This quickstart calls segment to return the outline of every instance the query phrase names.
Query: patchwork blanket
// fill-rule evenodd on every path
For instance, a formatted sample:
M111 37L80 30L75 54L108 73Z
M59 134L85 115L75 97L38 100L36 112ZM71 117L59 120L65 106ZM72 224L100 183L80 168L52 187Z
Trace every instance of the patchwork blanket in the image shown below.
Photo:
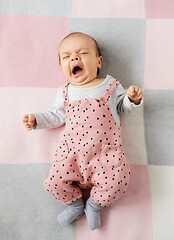
M1 116L0 133L0 240L93 240L174 240L174 235L174 166L174 120L174 43L174 1L169 0L31 0L0 0L0 112ZM41 130L28 132L23 128L22 117L25 113L44 111L54 103L56 96L57 88L66 82L58 62L58 46L62 38L73 31L80 31L88 34L95 38L99 44L104 60L100 76L112 75L120 81L125 89L132 85L137 85L144 89L144 104L137 110L127 115L122 115L121 120L123 131L123 141L127 159L131 166L131 179L127 193L117 202L111 206L102 210L102 228L92 232L88 228L85 216L64 229L56 223L56 217L65 207L45 191L43 184L48 174L59 136L63 128Z

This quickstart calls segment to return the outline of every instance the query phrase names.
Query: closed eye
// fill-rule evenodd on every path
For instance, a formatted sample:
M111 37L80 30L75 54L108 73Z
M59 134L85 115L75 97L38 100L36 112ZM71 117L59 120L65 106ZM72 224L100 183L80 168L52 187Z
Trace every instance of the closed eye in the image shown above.
M81 52L80 54L84 55L89 53L87 52Z
M64 56L63 59L64 60L68 59L70 57L68 56Z

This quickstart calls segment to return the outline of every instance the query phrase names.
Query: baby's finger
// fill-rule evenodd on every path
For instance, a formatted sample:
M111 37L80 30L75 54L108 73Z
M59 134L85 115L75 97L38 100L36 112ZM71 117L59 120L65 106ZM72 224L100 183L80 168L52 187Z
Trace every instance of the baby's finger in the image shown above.
M27 130L28 131L32 130L33 126L32 126L28 124L25 125L25 126Z
M143 95L138 95L140 96L137 96L133 99L136 101L140 101L142 99Z
M29 124L33 124L33 123L35 120L35 116L33 114L29 114L29 116L28 120Z
M134 86L134 95L137 96L139 89L137 86Z
M28 122L28 114L27 114L23 116L22 121L25 122L23 123Z
M138 99L142 99L144 95L144 93L141 93L138 97Z
M31 131L32 129L33 128L29 127L28 126L27 131Z
M132 86L128 89L128 93L133 97L135 94L134 86Z
M137 97L141 97L142 98L144 94L144 93L140 87L137 94Z

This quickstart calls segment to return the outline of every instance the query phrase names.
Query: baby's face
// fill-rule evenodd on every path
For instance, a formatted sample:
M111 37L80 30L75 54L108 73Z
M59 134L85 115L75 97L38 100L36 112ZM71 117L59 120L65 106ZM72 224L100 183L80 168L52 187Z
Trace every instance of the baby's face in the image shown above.
M97 78L97 69L102 67L101 66L102 62L102 57L98 56L96 47L94 42L90 37L82 36L70 36L61 43L59 47L59 52L60 62L61 68L65 76L72 84L72 85L81 87Z

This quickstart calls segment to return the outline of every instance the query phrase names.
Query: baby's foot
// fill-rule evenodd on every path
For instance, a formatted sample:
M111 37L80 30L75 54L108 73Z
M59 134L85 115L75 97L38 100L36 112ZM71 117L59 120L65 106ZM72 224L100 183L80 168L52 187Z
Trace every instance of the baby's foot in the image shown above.
M84 210L84 203L82 198L79 199L72 203L68 205L68 206L62 213L61 212L57 218L58 223L62 226L66 226L72 222L77 219L83 214Z
M86 203L86 206L85 211L84 209L86 215L89 228L92 230L98 229L101 225L100 210L101 212L102 207L98 205L89 197Z

